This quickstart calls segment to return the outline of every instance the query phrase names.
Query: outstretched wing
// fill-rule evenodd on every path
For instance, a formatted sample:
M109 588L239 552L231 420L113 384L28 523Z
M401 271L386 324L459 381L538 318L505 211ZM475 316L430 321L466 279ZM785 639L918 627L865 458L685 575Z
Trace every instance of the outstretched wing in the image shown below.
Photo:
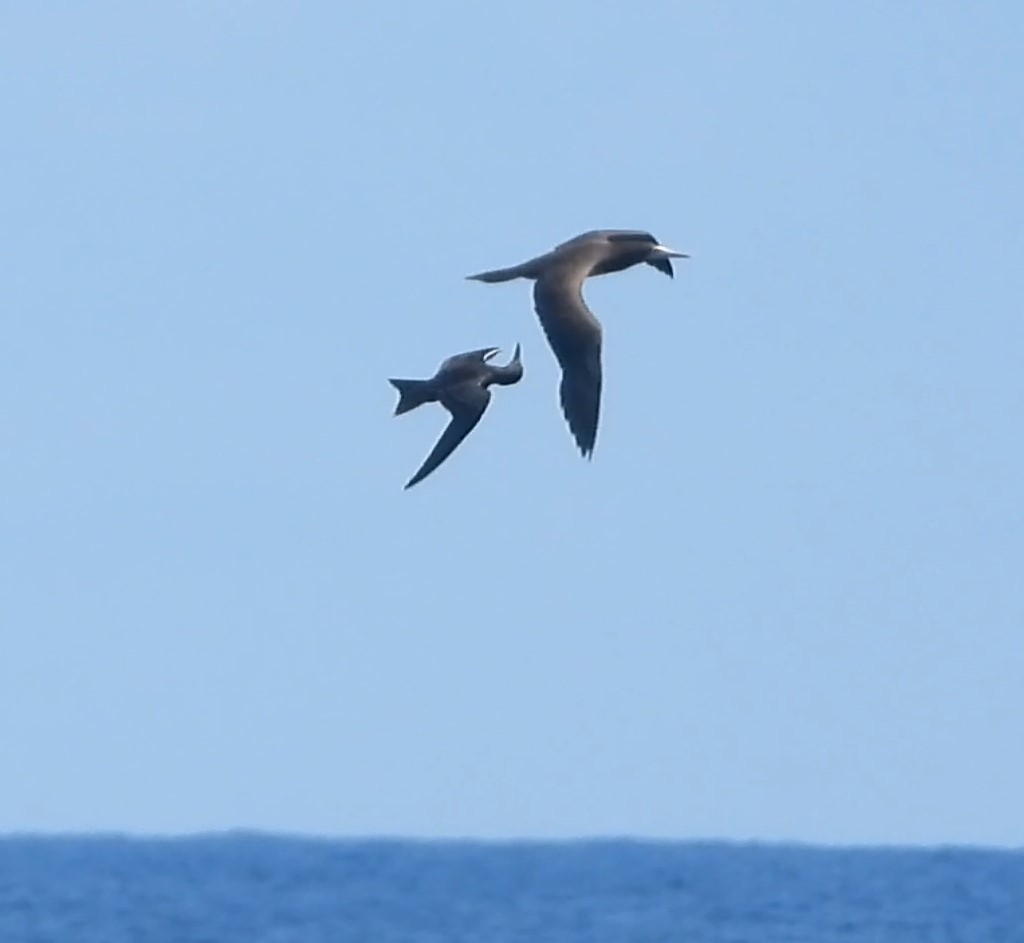
M561 406L570 430L582 454L589 458L595 446L599 419L602 383L601 351L602 329L582 298L582 284L589 270L579 264L551 266L534 284L535 309L550 344L562 368L560 391Z
M483 387L477 379L450 386L442 392L440 400L453 416L451 420L432 450L416 473L405 486L407 490L428 476L444 462L480 421L487 407L491 397L489 390Z

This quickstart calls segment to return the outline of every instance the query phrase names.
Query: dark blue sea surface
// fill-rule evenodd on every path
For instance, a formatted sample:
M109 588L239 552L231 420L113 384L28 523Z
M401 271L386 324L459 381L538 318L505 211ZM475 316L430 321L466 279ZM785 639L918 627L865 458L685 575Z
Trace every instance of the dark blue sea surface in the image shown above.
M0 943L417 943L506 943L528 941L607 943L806 943L1024 943L1024 852L962 849L835 849L793 846L615 841L500 843L314 840L241 835L173 839L0 837Z

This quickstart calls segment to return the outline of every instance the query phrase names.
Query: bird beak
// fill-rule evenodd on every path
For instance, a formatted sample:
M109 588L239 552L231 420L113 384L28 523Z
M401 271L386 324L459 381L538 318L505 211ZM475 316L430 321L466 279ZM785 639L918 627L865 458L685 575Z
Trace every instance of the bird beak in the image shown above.
M688 254L676 251L665 246L658 244L653 247L650 251L650 256L657 258L671 259L672 258L690 258Z
M490 348L483 356L483 360L487 361L493 358L499 354L501 349L499 348Z

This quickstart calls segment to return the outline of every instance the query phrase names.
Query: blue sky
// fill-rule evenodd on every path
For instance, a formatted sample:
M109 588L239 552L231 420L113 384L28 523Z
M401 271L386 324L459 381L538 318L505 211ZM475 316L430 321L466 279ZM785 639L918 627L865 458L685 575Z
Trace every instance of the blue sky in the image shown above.
M833 842L1024 843L1024 443L1024 390L1021 6L1010 3L697 3L335 4L213 1L176 3L6 4L0 18L2 177L0 568L0 830L176 832L241 827L347 835L728 837ZM590 227L641 227L692 255L671 282L648 268L590 282L586 296L605 325L605 398L594 462L579 459L556 404L557 371L522 283L483 287L463 275L517 262ZM453 351L523 342L525 381L497 391L485 421L445 466L413 491L401 491L446 420L437 408L394 418L389 376L426 376Z

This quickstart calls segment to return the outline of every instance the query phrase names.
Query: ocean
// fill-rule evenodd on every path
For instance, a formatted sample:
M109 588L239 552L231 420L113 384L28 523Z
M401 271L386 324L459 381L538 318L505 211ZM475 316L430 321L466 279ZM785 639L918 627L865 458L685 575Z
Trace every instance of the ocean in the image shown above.
M399 943L775 943L1024 943L1024 852L958 848L916 849L851 849L774 845L613 840L564 842L447 842L328 840L232 834L174 839L102 837L0 837L0 943Z

